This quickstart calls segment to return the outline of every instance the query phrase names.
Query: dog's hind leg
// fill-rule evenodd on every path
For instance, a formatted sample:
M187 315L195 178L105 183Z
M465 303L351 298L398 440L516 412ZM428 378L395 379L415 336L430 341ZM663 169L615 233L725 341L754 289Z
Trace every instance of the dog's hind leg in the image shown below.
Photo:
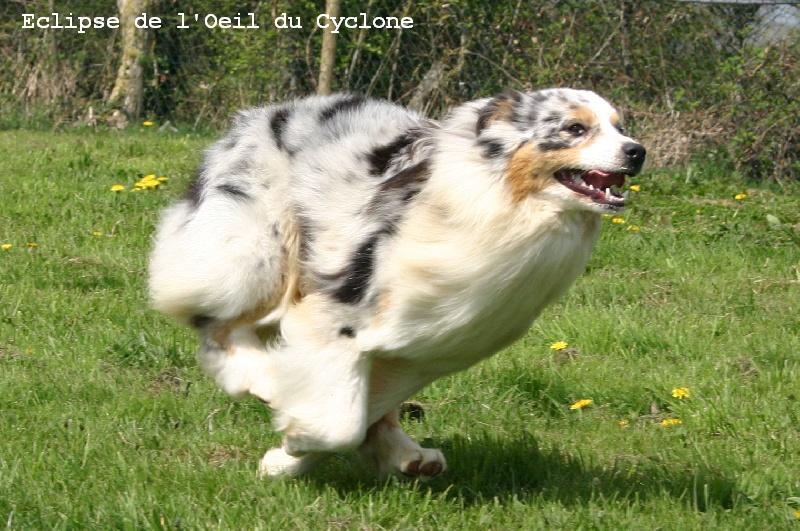
M202 344L198 353L198 360L203 370L227 393L235 397L242 397L248 394L263 396L270 394L269 387L270 383L268 358L263 340L252 323L236 326L229 323L214 324L209 323L199 330Z
M423 448L404 432L399 422L398 411L394 410L383 417L372 425L368 430L366 440L359 449L362 454L374 463L381 477L391 474L428 480L444 472L447 468L446 461L441 451L437 449Z
M295 476L305 473L325 455L356 449L365 440L367 425L367 389L369 377L369 361L346 345L331 344L318 351L297 350L288 346L268 354L269 385L264 390L269 395L259 395L275 410L274 419L275 428L284 434L282 446L268 451L260 462L259 469L261 475L274 476Z
M297 305L292 307L281 322L282 342L268 351L268 371L271 382L268 395L261 396L274 410L274 422L276 430L284 433L282 448L269 451L261 462L261 470L268 474L294 473L305 468L307 454L340 452L357 449L365 438L368 425L367 404L371 360L368 354L359 351L354 338L340 332L340 328L348 322L345 318L346 307L337 312L323 296L310 295ZM303 458L296 462L291 458Z

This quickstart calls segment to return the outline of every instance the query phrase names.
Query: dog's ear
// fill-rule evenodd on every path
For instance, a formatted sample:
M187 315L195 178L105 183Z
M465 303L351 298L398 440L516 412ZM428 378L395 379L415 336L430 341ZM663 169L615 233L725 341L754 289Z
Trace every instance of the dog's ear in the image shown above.
M483 108L479 110L476 125L476 136L480 136L483 130L489 126L494 122L501 121L505 121L512 122L516 120L517 114L517 110L522 100L523 96L521 92L511 89L509 89L491 99Z

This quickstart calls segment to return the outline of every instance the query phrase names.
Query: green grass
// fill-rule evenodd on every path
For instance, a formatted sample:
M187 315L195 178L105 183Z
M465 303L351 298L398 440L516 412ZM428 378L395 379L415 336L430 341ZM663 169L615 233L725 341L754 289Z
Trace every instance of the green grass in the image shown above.
M149 240L160 208L181 194L209 138L142 130L127 133L79 131L65 133L0 131L0 242L15 245L0 254L0 522L15 528L263 528L694 529L800 529L794 513L800 509L800 313L799 185L750 185L746 201L732 199L748 185L704 166L678 172L651 172L634 180L642 187L621 226L608 221L588 269L563 300L548 310L521 341L470 371L436 382L417 397L427 408L425 421L406 423L413 437L444 449L452 470L428 485L376 480L354 455L332 458L306 479L283 481L258 480L255 471L262 453L277 442L264 407L255 401L231 401L197 370L193 355L196 345L192 335L146 307L145 276ZM149 172L170 177L169 183L154 191L111 193L113 183L131 184ZM674 386L690 387L691 398L680 401L670 396ZM594 406L571 412L569 403L591 397ZM559 353L548 348L556 340L567 340L571 349ZM681 425L665 428L658 423L665 418L681 418Z

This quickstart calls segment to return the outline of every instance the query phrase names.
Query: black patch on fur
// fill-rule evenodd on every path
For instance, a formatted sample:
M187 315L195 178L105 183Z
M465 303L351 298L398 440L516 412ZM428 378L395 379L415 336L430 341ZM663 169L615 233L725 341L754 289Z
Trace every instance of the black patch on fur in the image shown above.
M411 144L416 139L408 131L398 137L388 144L374 148L372 152L367 155L367 159L370 165L370 175L377 176L383 175L389 166L393 158L402 150Z
M538 149L542 151L552 151L556 150L563 149L570 147L570 143L569 142L554 140L547 140L549 141L544 141L537 144Z
M365 101L361 96L349 96L335 102L329 107L320 113L320 121L324 123L330 120L340 113L348 111L354 110L361 106Z
M550 114L546 116L541 120L545 123L555 123L560 121L562 117L558 114Z
M190 202L192 206L196 208L202 202L202 194L205 182L202 171L198 171L194 178L190 182L188 187L183 197Z
M342 274L344 281L332 294L338 302L346 304L358 304L363 298L374 270L374 255L382 235L390 234L394 231L393 227L388 226L377 231L358 247L347 268Z
M203 329L207 327L214 322L214 318L203 314L197 314L199 315L192 316L189 321L192 327L196 329Z
M278 222L274 222L272 226L272 233L275 238L278 238L280 235L279 226Z
M493 99L481 109L478 113L478 117L476 125L476 136L480 136L481 132L487 127L489 120L494 113L496 109L496 100Z
M499 157L504 154L504 146L499 141L482 139L479 143L483 149L483 156L490 159Z
M295 213L299 235L299 256L301 260L306 260L314 238L314 228L310 219L299 213Z
M427 160L423 160L415 164L408 167L398 173L380 184L379 192L387 192L392 190L405 189L419 185L427 181L430 175L430 162Z
M226 195L235 199L240 200L247 200L252 197L241 187L235 184L231 183L225 183L217 186L216 185L216 189L222 192Z
M550 99L550 97L547 93L540 91L533 94L533 98L537 103L541 103Z
M283 140L283 136L291 114L291 109L283 108L275 111L270 121L270 127L277 147L281 150L288 151Z
M345 326L339 329L339 335L351 338L355 337L355 333L354 329L350 326Z

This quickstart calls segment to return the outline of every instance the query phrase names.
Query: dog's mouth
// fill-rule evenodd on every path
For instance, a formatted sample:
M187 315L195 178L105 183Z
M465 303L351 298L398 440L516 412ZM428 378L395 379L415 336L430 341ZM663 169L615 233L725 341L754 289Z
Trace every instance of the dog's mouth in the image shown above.
M628 192L622 192L626 174L607 172L598 169L588 170L567 169L558 171L554 175L557 181L572 191L590 198L595 203L601 205L612 210L618 210L624 207Z

